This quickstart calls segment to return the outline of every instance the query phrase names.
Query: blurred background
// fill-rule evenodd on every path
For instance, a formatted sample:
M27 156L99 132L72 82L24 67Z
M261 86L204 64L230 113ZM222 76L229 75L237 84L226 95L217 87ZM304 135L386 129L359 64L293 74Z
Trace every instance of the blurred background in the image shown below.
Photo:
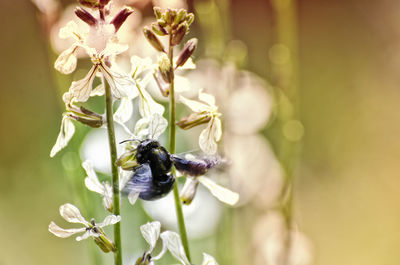
M202 190L187 212L191 248L196 264L200 264L202 251L214 255L221 264L280 264L279 257L285 247L285 239L290 238L289 264L357 265L399 264L400 226L399 187L400 125L399 99L400 67L400 2L386 0L369 2L359 0L329 1L193 0L188 3L179 1L157 1L155 5L188 8L197 15L188 38L196 36L199 40L199 48L194 57L198 69L186 74L195 89L201 87L215 95L224 115L223 154L233 162L221 181L240 193L241 200L236 208L225 207ZM79 205L83 215L101 220L105 215L101 205L101 198L85 190L83 183L85 175L80 166L80 157L96 159L102 146L106 144L104 136L80 125L70 145L53 159L49 159L49 152L56 140L64 107L60 95L68 89L70 82L86 74L88 59L80 61L75 75L65 77L54 70L53 63L64 47L55 39L59 28L68 21L74 1L9 1L3 0L0 18L3 27L0 44L2 57L1 70L0 123L0 191L0 265L33 264L109 264L112 256L100 253L91 240L77 243L74 239L58 239L46 230L51 219L63 227L71 227L58 215L58 207L67 201ZM138 227L152 218L160 219L167 229L174 229L174 221L158 213L173 203L139 204L132 207L123 199L123 239L125 264L130 264L147 249ZM130 55L149 56L140 29L153 21L151 1L125 1L135 7L135 12L129 19L125 40L134 47ZM196 148L196 130L192 138L183 136L178 152ZM101 102L92 102L91 108L101 111ZM98 169L100 175L106 179L107 170ZM285 227L292 231L288 238Z

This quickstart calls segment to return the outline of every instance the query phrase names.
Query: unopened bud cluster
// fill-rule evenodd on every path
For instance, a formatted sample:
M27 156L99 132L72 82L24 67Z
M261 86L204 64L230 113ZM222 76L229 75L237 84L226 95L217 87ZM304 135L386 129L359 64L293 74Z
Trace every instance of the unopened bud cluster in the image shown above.
M181 44L184 37L189 31L189 27L194 20L194 15L183 9L178 10L174 9L168 9L162 13L160 7L154 7L154 13L158 22L152 23L151 28L145 27L143 31L146 38L156 51L165 53L158 59L158 74L154 75L157 83L163 96L169 96L169 85L173 82L175 69L184 65L193 54L197 45L197 38L192 38L186 42L174 65L171 58L166 54L170 55L170 50L175 46ZM169 36L169 49L166 49L158 36Z

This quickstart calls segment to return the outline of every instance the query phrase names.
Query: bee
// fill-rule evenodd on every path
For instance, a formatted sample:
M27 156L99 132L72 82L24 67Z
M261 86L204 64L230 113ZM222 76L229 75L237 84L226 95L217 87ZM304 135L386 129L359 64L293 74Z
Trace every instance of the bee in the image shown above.
M133 170L133 174L131 178L126 184L122 191L123 195L128 195L132 193L138 193L140 198L144 200L156 200L162 198L170 192L175 182L175 176L170 172L173 166L182 173L192 176L198 176L203 175L210 169L220 164L220 159L216 157L199 159L188 159L169 153L158 141L151 139L139 141L136 150L136 160L138 164Z

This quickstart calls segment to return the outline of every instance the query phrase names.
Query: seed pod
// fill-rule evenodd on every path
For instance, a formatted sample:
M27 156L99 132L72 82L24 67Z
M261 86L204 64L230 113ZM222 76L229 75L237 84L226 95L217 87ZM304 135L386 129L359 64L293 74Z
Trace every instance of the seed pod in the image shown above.
M144 34L146 38L149 42L156 50L161 52L165 52L164 46L163 45L157 37L149 28L145 27L143 30Z
M197 46L197 39L195 38L193 38L188 41L187 41L176 62L176 67L179 67L185 64L186 62L192 55Z
M176 45L180 44L183 38L186 34L188 30L188 26L187 22L184 22L180 24L175 32L172 37L171 41L171 45L175 46Z
M89 12L82 8L78 7L79 8L76 8L74 12L78 17L79 18L90 26L95 26L97 23L97 19L90 14Z

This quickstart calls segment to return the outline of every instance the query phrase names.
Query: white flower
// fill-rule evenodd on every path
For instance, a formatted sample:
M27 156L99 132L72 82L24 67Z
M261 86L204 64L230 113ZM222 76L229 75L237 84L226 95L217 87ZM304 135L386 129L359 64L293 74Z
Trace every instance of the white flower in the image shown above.
M87 176L85 179L85 184L88 189L99 194L103 197L103 205L108 211L112 212L113 206L113 191L112 187L110 183L106 181L104 182L100 182L96 173L94 170L92 162L87 160L82 163L82 167L85 169ZM122 190L126 184L129 179L131 178L132 172L123 170L119 170L119 189ZM128 198L131 204L134 204L137 198L130 196Z
M79 32L76 22L70 21L67 26L61 29L59 36L62 38L75 38L76 42L68 49L61 53L55 63L55 68L65 74L69 74L75 70L77 61L76 53L79 47L83 48L90 57L93 63L93 66L85 77L80 80L72 82L69 92L76 102L85 102L91 96L93 81L99 71L109 84L114 97L119 98L129 96L131 99L137 96L136 84L130 76L120 71L116 71L116 68L112 69L106 65L106 61L119 54L127 50L128 46L119 44L114 33L113 25L104 23L95 26L90 28L88 33L83 34Z
M180 194L180 197L184 204L190 204L194 198L197 190L198 184L200 183L210 191L212 195L216 197L220 201L232 206L238 202L239 198L239 194L219 185L209 178L205 176L201 176L197 177L188 176Z
M188 99L180 95L180 101L188 107L195 113L187 117L180 120L178 124L181 128L188 129L203 123L209 122L207 126L201 133L199 137L199 145L202 151L208 154L215 154L217 150L217 142L221 139L222 133L222 127L220 118L219 118L222 114L218 112L218 108L215 104L215 99L211 94L203 93L200 89L199 94L199 98L200 102L193 100Z
M51 222L48 229L52 233L57 237L66 238L78 233L85 233L82 235L77 237L76 240L80 241L89 237L93 237L96 238L101 236L105 236L101 228L105 226L112 225L117 223L121 220L121 216L110 215L105 218L103 222L96 224L93 219L90 223L82 216L78 208L71 204L67 203L60 207L60 215L67 221L71 223L79 223L84 225L84 227L78 228L64 229L60 227L53 222Z
M148 223L140 227L141 232L144 238L149 245L149 248L139 260L142 261L148 260L148 264L154 264L154 261L158 260L165 254L166 250L170 251L173 256L180 262L184 265L191 265L187 257L179 235L177 233L170 231L166 231L160 234L160 230L161 226L160 222L154 221L155 222ZM202 265L218 265L218 264L213 257L203 252L203 260ZM150 253L151 254L155 247L160 236L162 240L163 246L161 252L157 256L151 257ZM136 264L142 264L141 262Z
M177 233L170 231L165 231L159 236L162 238L163 242L163 252L166 247L169 250L172 255L184 265L191 265L185 253L180 237ZM203 253L203 260L202 265L218 265L218 264L213 257L205 253Z
M75 132L75 127L71 119L67 115L63 115L62 121L61 124L60 132L57 139L55 144L52 149L50 153L50 157L54 157L60 150L67 146L68 143L72 137Z

